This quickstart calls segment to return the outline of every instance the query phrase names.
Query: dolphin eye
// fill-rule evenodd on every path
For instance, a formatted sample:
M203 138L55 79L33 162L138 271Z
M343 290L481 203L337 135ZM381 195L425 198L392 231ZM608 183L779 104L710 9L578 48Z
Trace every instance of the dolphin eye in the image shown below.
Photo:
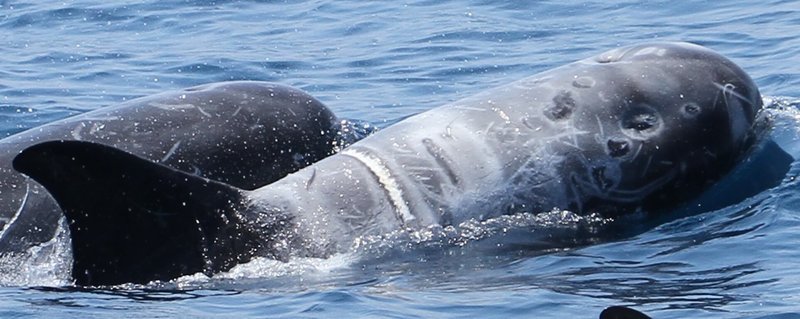
M620 123L622 131L627 135L631 137L640 139L649 137L657 133L661 128L662 120L656 110L651 107L644 105L639 105L628 109L622 116L621 123Z
M658 122L658 118L653 114L644 113L632 115L626 118L623 123L623 127L629 129L633 129L639 131L647 130L655 126Z

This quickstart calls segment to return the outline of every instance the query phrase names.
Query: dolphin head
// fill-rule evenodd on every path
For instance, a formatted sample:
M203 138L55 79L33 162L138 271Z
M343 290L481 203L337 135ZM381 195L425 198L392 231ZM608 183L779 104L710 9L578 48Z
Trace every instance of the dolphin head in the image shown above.
M762 105L760 94L752 79L740 68L728 59L704 47L687 43L650 43L611 50L580 62L585 68L573 83L577 104L585 104L574 120L574 125L580 129L597 132L582 144L587 146L573 156L583 172L572 176L571 181L580 192L585 208L606 211L605 207L617 207L626 204L649 211L671 206L698 194L729 171L753 142L756 114ZM575 83L592 83L591 88L583 88Z

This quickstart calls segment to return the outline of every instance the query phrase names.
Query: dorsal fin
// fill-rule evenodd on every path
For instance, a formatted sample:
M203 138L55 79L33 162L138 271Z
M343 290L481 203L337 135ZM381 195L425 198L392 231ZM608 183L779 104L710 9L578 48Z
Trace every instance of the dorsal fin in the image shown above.
M175 170L108 146L80 141L51 141L31 146L20 153L13 161L14 168L42 184L58 202L67 218L71 235L73 251L73 276L77 285L112 285L130 282L145 283L155 280L169 280L183 275L201 272L209 274L228 269L238 263L247 261L259 247L258 237L241 219L239 213L243 206L243 191L224 184Z

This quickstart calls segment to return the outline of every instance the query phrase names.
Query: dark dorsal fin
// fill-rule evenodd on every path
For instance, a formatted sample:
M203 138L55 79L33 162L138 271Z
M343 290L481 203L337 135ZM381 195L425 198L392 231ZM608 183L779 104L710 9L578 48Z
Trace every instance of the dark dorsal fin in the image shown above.
M258 238L241 220L239 213L244 204L242 191L227 185L175 170L108 146L80 141L54 141L34 145L21 152L13 161L14 168L42 184L58 202L67 218L71 235L73 251L73 277L78 285L110 285L130 282L145 283L155 280L169 280L183 275L201 272L208 274L229 269L235 264L247 261L258 247Z
M636 310L627 307L621 306L611 306L602 311L599 317L601 319L650 319L650 317Z

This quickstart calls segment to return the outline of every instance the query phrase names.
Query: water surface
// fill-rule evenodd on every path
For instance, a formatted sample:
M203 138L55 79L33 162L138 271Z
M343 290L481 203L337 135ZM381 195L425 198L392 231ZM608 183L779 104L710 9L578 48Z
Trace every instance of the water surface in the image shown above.
M797 128L800 102L800 3L793 1L467 1L186 1L70 1L56 2L0 1L0 136L137 97L209 82L232 80L272 81L298 87L321 99L341 117L366 120L380 126L499 85L618 46L647 41L680 40L703 44L731 58L751 75L767 97L778 127L774 138L798 156ZM213 279L196 276L158 285L107 290L72 289L58 275L35 269L1 282L0 317L220 317L475 318L594 318L608 304L628 304L659 318L800 318L800 278L798 244L800 205L795 177L800 171L797 162L782 185L720 210L666 221L620 238L576 238L571 242L532 241L521 229L505 233L495 225L475 225L471 232L425 240L410 235L372 244L353 254L336 256L328 260L300 260L284 264L261 259ZM554 231L582 233L567 225Z

